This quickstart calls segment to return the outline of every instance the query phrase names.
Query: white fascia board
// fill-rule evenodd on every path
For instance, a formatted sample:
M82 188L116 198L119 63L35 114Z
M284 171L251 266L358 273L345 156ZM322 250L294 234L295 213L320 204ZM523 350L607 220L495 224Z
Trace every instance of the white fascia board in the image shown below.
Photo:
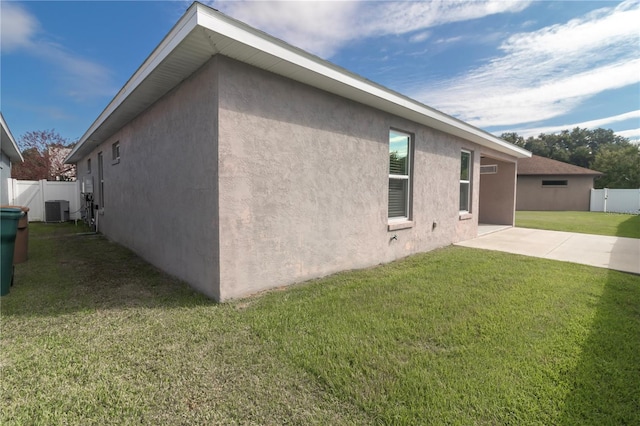
M299 67L307 71L343 84L349 87L366 93L443 124L450 129L456 129L456 133L464 135L480 144L520 158L531 157L530 152L507 142L491 134L382 86L329 62L243 23L204 6L198 5L203 13L198 15L198 24L210 30L218 33Z
M2 141L3 143L1 148L8 156L11 160L15 162L24 162L24 159L14 138L1 112L0 113L0 123L2 134ZM4 143L7 139L10 143L7 147Z
M122 103L149 75L177 46L197 25L197 4L194 3L172 29L153 52L149 56L116 95L90 127L83 135L70 154L66 158L65 163L76 163L81 158L74 158L75 155L85 143L89 140L91 136L109 117Z
M530 157L529 152L484 131L368 80L349 71L243 23L227 16L213 9L196 2L187 11L169 33L118 93L83 136L67 158L66 162L77 162L76 154L99 128L124 101L197 26L243 44L259 53L264 53L276 59L279 66L285 64L285 69L290 67L292 74L304 72L315 79L336 82L344 85L346 90L353 93L360 92L373 103L385 105L387 110L401 116L418 118L418 121L501 152L521 158Z

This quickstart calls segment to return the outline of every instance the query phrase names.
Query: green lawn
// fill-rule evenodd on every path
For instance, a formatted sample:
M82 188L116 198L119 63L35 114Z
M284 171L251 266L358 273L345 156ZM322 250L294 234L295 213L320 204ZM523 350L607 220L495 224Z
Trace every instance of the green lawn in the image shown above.
M610 213L592 212L557 211L516 211L516 226L518 227L582 233L623 237L634 238L640 238L640 215L634 215Z
M16 284L1 303L1 424L68 425L184 424L336 425L396 424L504 424L575 425L640 424L640 277L614 271L501 253L450 247L367 270L341 273L294 287L220 305L193 293L187 286L155 269L121 247L98 236L74 236L73 225L31 224L30 261L17 267Z

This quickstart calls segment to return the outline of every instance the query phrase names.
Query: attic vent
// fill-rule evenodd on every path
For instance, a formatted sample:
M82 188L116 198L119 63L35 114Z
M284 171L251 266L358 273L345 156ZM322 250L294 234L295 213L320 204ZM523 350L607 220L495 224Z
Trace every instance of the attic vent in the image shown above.
M498 165L481 165L480 168L480 174L496 174L498 171Z

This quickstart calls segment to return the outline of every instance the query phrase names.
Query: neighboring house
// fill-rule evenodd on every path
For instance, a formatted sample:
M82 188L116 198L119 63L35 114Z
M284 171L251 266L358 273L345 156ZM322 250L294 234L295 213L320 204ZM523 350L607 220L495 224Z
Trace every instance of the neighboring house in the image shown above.
M76 144L67 161L77 164L78 178L95 203L99 231L216 300L224 300L349 269L368 267L478 236L478 222L514 225L517 159L530 156L528 151L372 82L200 4L194 3ZM495 174L480 175L480 163L496 165Z
M543 211L552 210L557 211L590 211L590 196L595 178L603 174L600 172L535 155L530 158L520 159L518 163L517 197L516 210Z
M0 185L0 204L4 205L9 204L10 200L11 176L11 169L12 163L20 162L24 161L16 142L1 112L0 113L0 125L1 129L0 134Z

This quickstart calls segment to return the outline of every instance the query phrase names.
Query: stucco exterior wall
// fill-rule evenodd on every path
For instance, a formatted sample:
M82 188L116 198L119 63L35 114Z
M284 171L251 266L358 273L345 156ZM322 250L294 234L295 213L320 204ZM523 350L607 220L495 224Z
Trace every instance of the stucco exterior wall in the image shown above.
M78 178L93 177L96 204L99 200L98 153L104 152L104 206L100 205L100 212L97 217L99 230L111 239L128 247L158 267L188 282L198 290L211 297L218 298L218 236L217 135L217 82L216 61L212 60L115 134L78 163ZM120 162L112 163L112 143L120 143ZM91 174L87 173L87 158L91 158Z
M495 157L484 157L481 161L481 165L497 165L497 173L493 174L484 174L480 175L479 219L480 223L506 225L513 226L515 219L514 213L516 196L516 163L512 161L504 161L500 160Z
M223 300L348 269L367 267L477 236L480 146L397 117L226 58L220 58L219 95L220 295ZM389 231L387 215L388 201L389 133L390 127L414 135L412 228ZM474 151L474 186L471 218L464 220L459 219L459 190L460 152L462 148Z
M518 188L517 197L516 210L531 211L589 211L590 207L590 191L593 187L594 176L576 176L566 175L564 176L518 176L517 181ZM567 187L542 186L542 180L567 180Z
M78 163L78 178L93 177L95 203L100 203L97 153L104 154L104 204L97 215L99 230L113 240L128 247L158 267L182 279L203 293L220 301L349 269L368 267L476 237L481 198L479 166L486 148L401 118L218 55L190 77L124 127ZM404 131L413 136L411 227L390 231L388 217L389 129ZM473 152L472 212L462 217L459 212L460 154L462 149ZM120 162L112 162L112 143L120 143ZM91 174L86 168L91 158Z

